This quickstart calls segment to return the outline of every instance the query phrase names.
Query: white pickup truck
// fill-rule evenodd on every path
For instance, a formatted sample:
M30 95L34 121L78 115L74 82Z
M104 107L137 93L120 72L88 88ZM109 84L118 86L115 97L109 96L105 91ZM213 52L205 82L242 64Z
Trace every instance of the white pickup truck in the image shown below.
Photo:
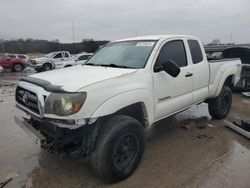
M51 70L55 68L57 63L64 61L71 59L69 58L71 57L69 52L67 51L58 51L56 52L52 52L42 57L37 58L33 59L30 60L30 67L34 68L37 72L47 71Z
M55 69L62 68L70 67L73 66L78 65L82 65L94 54L92 53L87 53L83 52L85 53L81 53L71 57L69 60L59 62L55 64Z
M164 36L152 36L132 38L111 42L106 45L90 58L86 64L72 67L65 69L36 74L20 79L16 89L16 97L17 107L28 114L29 119L22 119L16 116L16 122L33 135L40 140L41 147L64 152L70 152L71 154L89 156L97 173L107 181L118 181L127 177L133 172L138 165L143 155L145 139L145 129L149 128L156 122L171 115L175 114L202 102L206 102L211 116L216 119L222 119L226 117L230 109L232 100L231 88L240 80L241 64L240 59L231 59L208 62L202 44L198 38L190 36L166 35Z

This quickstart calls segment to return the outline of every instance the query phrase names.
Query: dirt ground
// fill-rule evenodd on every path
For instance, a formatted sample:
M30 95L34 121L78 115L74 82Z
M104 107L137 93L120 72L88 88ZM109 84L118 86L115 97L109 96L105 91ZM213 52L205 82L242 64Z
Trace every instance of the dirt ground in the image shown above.
M6 186L6 188L17 187L38 187L45 188L50 187L71 188L100 187L167 187L208 188L212 187L217 188L250 188L250 140L233 131L225 126L223 121L214 120L209 116L206 104L197 105L184 112L164 120L153 126L147 133L147 140L145 153L141 163L135 172L127 179L121 182L114 184L110 184L104 183L94 176L92 171L85 160L81 158L63 157L49 153L41 149L27 136L25 132L14 123L14 115L20 113L15 107L14 93L16 81L21 77L33 73L29 71L22 73L3 73L0 77L0 182L9 177L13 178ZM250 120L250 99L243 98L238 94L234 94L232 108L228 119L238 120L239 119Z

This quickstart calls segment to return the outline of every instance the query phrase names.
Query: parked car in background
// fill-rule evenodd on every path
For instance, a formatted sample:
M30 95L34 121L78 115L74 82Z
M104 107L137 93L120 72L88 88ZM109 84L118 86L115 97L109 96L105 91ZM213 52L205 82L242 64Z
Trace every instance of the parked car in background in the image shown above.
M224 50L222 54L223 58L240 58L242 62L241 80L240 81L236 86L235 89L239 89L245 91L250 91L250 48L248 47L231 47L233 48L229 48L225 50Z
M13 58L22 59L23 61L26 65L27 66L31 65L30 64L29 61L29 57L27 55L23 54L7 54L6 56L10 58Z
M92 53L80 53L82 54L78 54L74 56L68 60L55 63L55 68L62 68L78 65L83 64L94 54Z
M11 69L12 71L19 72L23 70L23 69L27 67L27 65L24 60L19 58L13 57L9 57L5 55L0 55L0 66L1 66L5 69Z
M33 59L30 60L30 66L36 70L38 72L44 71L48 71L53 69L57 66L54 65L59 62L69 60L71 57L70 53L67 51L58 51L56 52L52 52L42 57L37 58Z

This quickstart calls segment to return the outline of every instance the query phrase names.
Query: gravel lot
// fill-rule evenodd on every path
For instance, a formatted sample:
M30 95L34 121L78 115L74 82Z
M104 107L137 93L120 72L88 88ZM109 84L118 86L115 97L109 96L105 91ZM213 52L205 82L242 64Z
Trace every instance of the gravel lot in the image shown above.
M14 115L21 113L15 107L14 93L16 81L22 77L33 73L30 69L22 73L0 73L0 181L4 180L9 177L14 178L6 186L6 188L15 187L58 187L62 188L67 187L77 188L94 187L165 187L205 187L250 188L250 141L237 133L224 126L223 121L212 120L208 113L206 104L195 106L186 111L172 117L166 119L158 123L147 132L147 142L143 160L133 175L126 180L115 184L108 184L104 183L95 177L86 160L81 158L73 158L69 156L64 157L49 153L41 149L27 136L25 132L14 123ZM233 105L228 120L238 120L240 119L250 120L250 99L243 98L238 94L234 94L233 99Z

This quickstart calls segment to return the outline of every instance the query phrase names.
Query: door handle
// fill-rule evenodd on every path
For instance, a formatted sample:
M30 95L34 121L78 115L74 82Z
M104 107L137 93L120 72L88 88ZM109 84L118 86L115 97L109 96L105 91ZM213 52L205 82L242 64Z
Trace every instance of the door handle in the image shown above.
M189 77L193 76L193 73L188 72L185 76L185 77Z

